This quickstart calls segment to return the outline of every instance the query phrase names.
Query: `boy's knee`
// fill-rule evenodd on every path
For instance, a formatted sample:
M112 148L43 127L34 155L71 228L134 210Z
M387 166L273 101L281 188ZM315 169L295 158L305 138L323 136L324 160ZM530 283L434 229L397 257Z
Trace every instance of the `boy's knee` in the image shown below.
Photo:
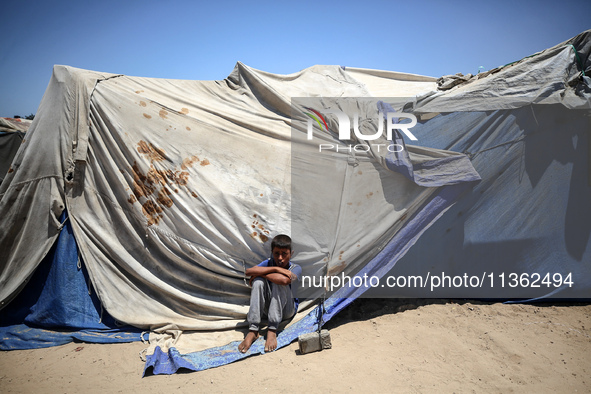
M252 281L251 285L254 290L255 286L257 288L264 288L266 284L266 279L261 277L257 277Z

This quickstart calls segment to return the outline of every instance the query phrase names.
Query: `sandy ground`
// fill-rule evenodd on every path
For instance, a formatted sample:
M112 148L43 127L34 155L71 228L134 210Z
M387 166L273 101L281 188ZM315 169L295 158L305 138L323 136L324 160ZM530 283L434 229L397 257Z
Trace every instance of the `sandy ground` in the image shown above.
M110 393L143 391L152 393L189 392L351 392L356 391L425 393L434 392L506 392L591 392L591 304L538 304L534 305L485 303L472 301L392 300L358 300L327 324L333 344L333 349L303 355L299 354L297 342L270 354L256 356L228 365L204 371L142 377L143 364L138 354L146 346L140 343L102 345L98 344L74 343L54 348L4 352L0 353L0 393Z

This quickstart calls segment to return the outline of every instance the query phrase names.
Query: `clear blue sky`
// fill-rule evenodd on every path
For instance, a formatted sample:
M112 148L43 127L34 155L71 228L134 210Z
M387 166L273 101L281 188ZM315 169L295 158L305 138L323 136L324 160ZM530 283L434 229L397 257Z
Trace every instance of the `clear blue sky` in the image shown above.
M399 71L434 76L459 73L477 73L480 65L486 70L517 60L557 44L591 28L591 0L536 1L345 1L196 1L180 0L158 1L94 0L54 1L4 0L0 8L0 116L28 115L36 112L52 73L53 65L60 64L98 71L138 76L178 79L204 80L223 79L231 72L236 62L240 61L254 68L281 74L289 74L316 64L328 64Z

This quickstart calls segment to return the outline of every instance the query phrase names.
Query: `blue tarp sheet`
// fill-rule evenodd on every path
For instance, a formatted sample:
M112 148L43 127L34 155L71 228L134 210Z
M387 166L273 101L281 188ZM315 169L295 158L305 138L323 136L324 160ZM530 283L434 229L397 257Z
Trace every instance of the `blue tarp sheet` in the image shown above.
M93 291L84 265L79 261L78 250L69 222L64 213L60 219L65 222L57 241L17 298L0 312L0 349L5 350L27 349L54 346L71 342L75 340L99 343L128 342L140 340L141 330L129 326L119 327L112 317L101 308L99 300Z
M479 288L442 286L427 295L436 298L520 299L589 299L591 292L591 199L589 120L587 111L568 109L561 105L535 105L511 110L444 113L412 129L423 146L466 153L483 179L441 218L428 229L417 243L397 264L391 275L420 275L444 273L450 277L468 275L485 276L486 282ZM407 287L388 290L388 297L426 297L423 289ZM573 284L553 282L552 276L566 278L570 273ZM542 279L550 273L550 286L534 280L538 273ZM509 283L509 275L513 275L524 280ZM386 296L372 290L373 297Z

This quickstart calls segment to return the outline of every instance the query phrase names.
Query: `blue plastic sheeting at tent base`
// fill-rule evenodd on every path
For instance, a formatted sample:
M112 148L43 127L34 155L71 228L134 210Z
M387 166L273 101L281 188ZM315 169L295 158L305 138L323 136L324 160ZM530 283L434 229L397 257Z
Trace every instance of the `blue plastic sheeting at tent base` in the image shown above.
M48 254L39 265L28 283L14 300L0 312L0 350L11 350L41 348L65 344L75 340L98 343L116 343L137 341L141 340L141 330L130 326L120 327L108 313L102 310L99 299L92 289L85 267L79 260L77 245L73 235L71 226L64 211L60 219L64 224L56 242Z
M386 274L416 241L425 230L444 212L455 202L460 195L470 187L469 183L443 187L428 201L415 214L401 230L397 232L384 249L355 275L363 278L363 275L381 277ZM239 340L226 345L186 354L181 354L174 348L170 348L166 354L157 346L154 353L146 357L146 364L144 370L144 377L147 373L160 374L173 374L180 368L184 368L194 371L198 371L224 365L254 355L264 353L264 337L260 337L252 345L248 352L244 354L238 351ZM301 335L315 331L334 316L366 291L369 287L361 287L350 286L341 288L325 301L323 313L319 314L319 307L315 308L302 319L291 325L277 335L278 345L277 349L286 346L295 340Z
M158 374L172 374L177 372L181 368L193 371L199 371L227 364L255 355L264 353L264 345L265 339L261 335L251 346L248 352L242 353L238 351L239 341L235 341L223 346L206 349L201 351L184 354L179 353L176 348L170 348L167 353L162 351L160 347L156 347L154 353L146 357L146 363L144 369L144 376L149 373ZM277 339L278 345L277 349L287 346L301 335L307 333L317 330L318 326L318 308L314 308L309 314L283 331L278 334ZM348 300L342 299L333 299L327 300L332 307L335 302L345 302ZM354 300L351 298L347 304ZM322 320L326 322L329 317Z
M115 343L132 342L142 340L139 332L122 331L117 329L113 330L100 330L58 331L29 327L24 324L0 327L0 350L17 350L41 348L63 345L75 341L94 343Z

